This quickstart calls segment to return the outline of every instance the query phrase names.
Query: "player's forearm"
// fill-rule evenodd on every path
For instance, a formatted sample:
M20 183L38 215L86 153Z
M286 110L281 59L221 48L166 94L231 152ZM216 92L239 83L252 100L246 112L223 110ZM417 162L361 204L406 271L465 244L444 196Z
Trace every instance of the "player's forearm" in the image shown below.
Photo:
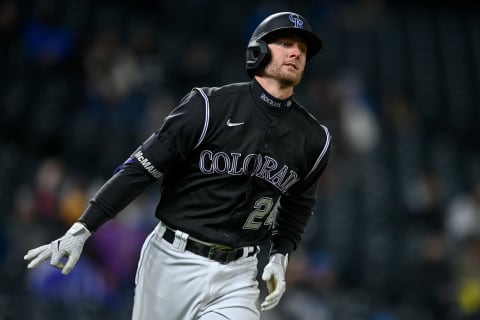
M143 170L134 164L130 163L125 165L122 169L108 180L99 190L79 219L79 221L85 224L90 231L95 231L102 225L109 220L113 218L130 203L152 183L156 181Z
M280 205L272 233L272 245L271 254L278 253L286 254L296 250L308 223L312 215L312 209L314 202L313 192L311 190L300 195L294 196L287 196L281 199Z
M295 250L296 250L311 216L311 213L302 215L298 215L294 214L285 214L285 217L277 216L277 221L274 228L272 235L272 245L271 254L276 253L281 253L283 254L290 253Z

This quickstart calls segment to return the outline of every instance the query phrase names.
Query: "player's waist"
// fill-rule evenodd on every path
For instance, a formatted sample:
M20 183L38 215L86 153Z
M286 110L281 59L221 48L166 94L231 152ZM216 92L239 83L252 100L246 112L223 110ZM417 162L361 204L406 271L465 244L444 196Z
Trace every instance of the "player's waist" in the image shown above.
M195 238L180 230L176 230L168 226L161 221L159 225L163 230L162 238L171 244L173 248L181 251L186 250L196 254L221 263L224 264L237 260L242 257L249 257L255 255L260 249L256 246L249 246L237 248L233 248L218 244L203 241Z

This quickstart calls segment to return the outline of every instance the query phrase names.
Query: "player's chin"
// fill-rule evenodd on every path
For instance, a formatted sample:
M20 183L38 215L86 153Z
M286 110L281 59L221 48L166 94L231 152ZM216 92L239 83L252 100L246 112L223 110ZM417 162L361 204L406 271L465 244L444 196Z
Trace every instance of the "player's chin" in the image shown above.
M289 82L293 84L291 85L296 85L301 81L303 74L303 70L290 68L284 71L283 76L284 80Z
M285 75L281 78L281 82L286 86L291 86L293 87L299 84L301 80L302 76L302 74L297 74L297 73L295 74L283 74Z

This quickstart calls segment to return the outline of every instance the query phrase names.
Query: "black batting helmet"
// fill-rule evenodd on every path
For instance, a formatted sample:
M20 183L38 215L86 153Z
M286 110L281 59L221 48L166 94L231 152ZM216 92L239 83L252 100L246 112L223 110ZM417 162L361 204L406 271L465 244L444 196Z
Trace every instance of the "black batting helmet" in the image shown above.
M246 68L248 75L252 78L258 68L265 66L268 62L270 57L267 45L268 40L284 33L292 32L300 35L305 41L307 45L307 61L321 50L322 44L321 40L313 33L309 23L305 18L298 14L293 12L280 12L271 15L264 19L257 27L253 33L249 41L246 52Z

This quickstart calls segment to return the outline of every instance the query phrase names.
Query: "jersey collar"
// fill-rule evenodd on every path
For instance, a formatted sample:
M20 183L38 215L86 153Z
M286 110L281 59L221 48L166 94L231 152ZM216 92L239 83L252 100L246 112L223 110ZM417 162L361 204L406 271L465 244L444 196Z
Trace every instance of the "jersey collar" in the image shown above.
M258 104L264 106L269 109L278 112L285 112L290 109L294 102L293 95L286 99L280 99L276 98L271 95L254 79L253 79L250 86L253 98Z

